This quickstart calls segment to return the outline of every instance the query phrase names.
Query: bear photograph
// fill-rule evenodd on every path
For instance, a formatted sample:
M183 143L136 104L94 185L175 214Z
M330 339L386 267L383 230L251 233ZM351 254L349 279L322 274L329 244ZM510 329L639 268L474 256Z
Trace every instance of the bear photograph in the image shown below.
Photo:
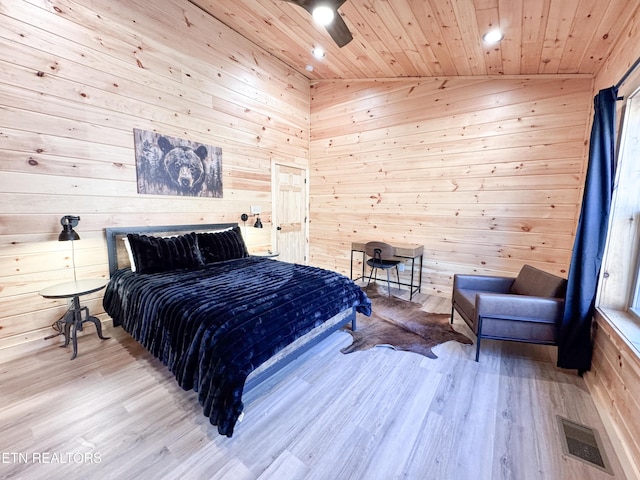
M134 129L134 138L138 193L149 194L191 196L222 198L222 149L149 131Z

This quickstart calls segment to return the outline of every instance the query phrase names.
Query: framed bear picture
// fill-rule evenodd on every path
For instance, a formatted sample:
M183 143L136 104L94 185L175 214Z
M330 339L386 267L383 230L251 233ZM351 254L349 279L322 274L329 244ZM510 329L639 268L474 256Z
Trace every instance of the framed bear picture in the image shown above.
M138 129L134 129L134 137L138 193L145 194L191 196L222 198L223 194L222 177L222 147L215 147L187 140Z

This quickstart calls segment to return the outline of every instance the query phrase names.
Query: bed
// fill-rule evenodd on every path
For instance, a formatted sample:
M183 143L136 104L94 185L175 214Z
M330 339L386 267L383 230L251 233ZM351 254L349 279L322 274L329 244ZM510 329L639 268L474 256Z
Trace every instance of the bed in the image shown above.
M110 276L103 300L104 307L116 326L121 326L150 352L167 366L183 389L196 391L204 414L222 435L230 437L243 410L242 395L333 332L351 322L354 330L356 311L370 315L371 304L365 293L346 276L319 268L283 262L274 259L248 255L238 224L230 224L113 228L106 229Z

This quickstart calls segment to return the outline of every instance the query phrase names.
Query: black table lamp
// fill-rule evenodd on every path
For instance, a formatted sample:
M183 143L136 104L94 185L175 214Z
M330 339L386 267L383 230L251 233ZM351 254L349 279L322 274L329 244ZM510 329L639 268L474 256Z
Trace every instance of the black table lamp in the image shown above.
M73 241L81 239L77 232L73 228L77 226L81 217L75 216L66 215L61 218L60 222L63 228L59 235L58 240L61 241L71 241L72 256L72 260L74 275L74 281L77 280L76 276L75 255Z

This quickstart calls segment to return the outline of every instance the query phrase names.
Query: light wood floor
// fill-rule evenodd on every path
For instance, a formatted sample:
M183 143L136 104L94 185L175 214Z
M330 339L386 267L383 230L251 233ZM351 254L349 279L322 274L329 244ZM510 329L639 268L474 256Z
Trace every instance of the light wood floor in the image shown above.
M57 479L279 479L427 479L431 480L620 479L626 478L583 381L573 372L556 369L554 348L484 340L479 364L473 361L474 347L451 342L433 349L440 358L433 360L415 354L380 348L344 355L339 350L351 343L349 333L339 331L245 397L245 417L231 438L221 437L202 414L195 393L182 391L166 368L119 328L106 330L112 339L100 342L91 326L79 340L79 356L71 362L69 349L47 347L0 362L0 478ZM600 431L615 477L562 453L556 414ZM449 301L421 296L427 310L449 312ZM458 318L454 326L464 332L466 328Z

